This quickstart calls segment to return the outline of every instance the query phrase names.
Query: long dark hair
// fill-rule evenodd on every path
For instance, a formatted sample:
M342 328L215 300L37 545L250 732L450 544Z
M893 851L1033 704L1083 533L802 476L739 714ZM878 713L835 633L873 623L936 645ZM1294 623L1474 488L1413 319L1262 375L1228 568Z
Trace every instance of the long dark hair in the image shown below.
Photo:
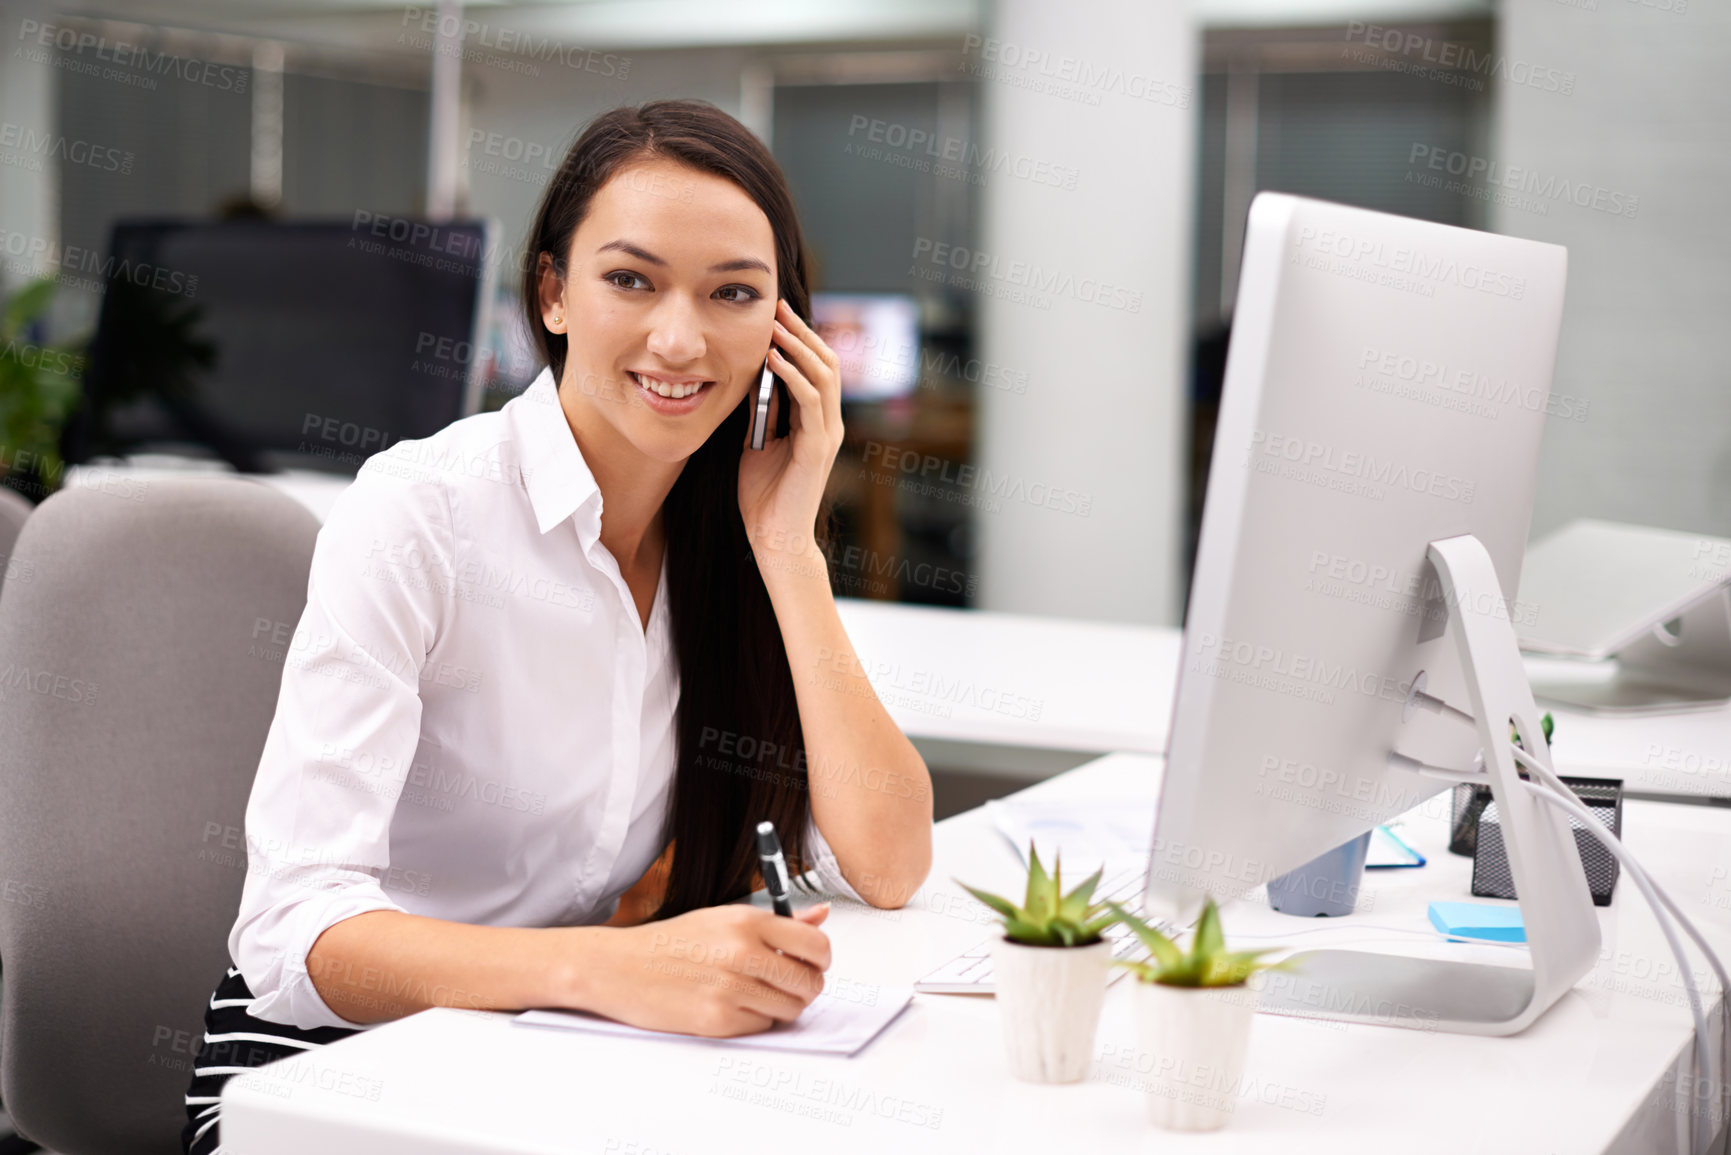
M785 646L738 507L738 469L749 413L743 402L688 460L663 504L670 621L680 683L676 723L676 772L668 819L674 852L658 919L749 894L757 874L754 826L765 818L774 822L794 874L809 866L804 834L810 811L803 735ZM802 318L809 318L809 284L803 239L785 178L767 148L737 120L709 103L691 100L662 100L608 111L591 122L573 144L542 198L525 247L521 288L527 326L559 383L568 354L567 336L546 329L540 312L540 254L547 253L562 278L572 239L598 190L626 164L661 157L729 179L749 195L769 219L775 239L779 293Z

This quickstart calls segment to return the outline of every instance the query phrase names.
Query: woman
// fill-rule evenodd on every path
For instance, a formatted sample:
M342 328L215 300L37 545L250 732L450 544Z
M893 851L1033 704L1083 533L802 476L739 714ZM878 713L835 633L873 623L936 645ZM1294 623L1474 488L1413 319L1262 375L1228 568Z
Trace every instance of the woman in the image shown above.
M545 194L530 233L523 287L526 317L549 367L520 398L370 458L331 512L315 547L307 600L246 815L250 869L229 946L235 965L214 991L187 1104L186 1149L216 1150L219 1088L229 1075L434 1005L580 1008L643 1027L712 1037L750 1033L796 1017L819 991L830 960L823 903L787 919L735 901L755 886L754 824L774 821L794 872L812 868L828 888L884 908L903 904L930 869L931 791L926 766L877 701L840 625L817 532L825 482L841 440L838 358L804 321L809 299L802 242L785 181L764 146L732 118L702 102L663 101L604 113L577 139ZM763 450L746 449L749 402L766 356L792 401ZM653 927L630 916L622 896L652 913Z

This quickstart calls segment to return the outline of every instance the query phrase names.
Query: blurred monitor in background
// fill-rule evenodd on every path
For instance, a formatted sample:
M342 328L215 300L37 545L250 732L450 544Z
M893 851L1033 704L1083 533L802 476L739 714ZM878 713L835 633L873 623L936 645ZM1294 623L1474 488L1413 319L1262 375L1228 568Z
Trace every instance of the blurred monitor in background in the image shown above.
M840 357L843 400L874 401L904 396L915 390L919 379L919 304L913 295L888 293L853 294L815 293L812 297L813 327Z
M266 472L289 467L352 473L371 455L402 439L425 437L479 407L476 341L492 291L486 227L481 221L430 223L361 213L352 221L279 223L261 220L121 222L115 226L104 271L105 289L81 406L65 434L67 461L148 453L218 458L244 472Z

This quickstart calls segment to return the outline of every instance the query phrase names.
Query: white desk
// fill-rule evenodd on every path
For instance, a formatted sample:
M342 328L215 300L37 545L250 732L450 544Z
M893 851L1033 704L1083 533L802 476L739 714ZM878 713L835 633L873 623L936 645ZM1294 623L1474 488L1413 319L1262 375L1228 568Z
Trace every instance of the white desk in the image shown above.
M1183 644L1179 629L838 599L844 623L887 711L909 737L1007 747L1030 747L1100 753L1117 751L1163 753ZM1557 724L1553 754L1561 773L1622 778L1628 790L1731 798L1731 707L1651 717L1617 718L1553 709ZM1527 657L1529 670L1556 667L1556 659ZM1028 702L1040 704L1039 718L1025 718Z
M894 720L910 737L1103 753L1118 751L1161 753L1165 748L1179 658L1181 632L1176 629L981 611L965 611L838 598L844 625L879 697Z
M380 1155L487 1152L664 1155L739 1151L928 1152L1177 1151L1535 1153L1680 1151L1686 1127L1666 1096L1693 1034L1684 1003L1660 935L1625 878L1611 908L1598 911L1605 942L1600 966L1531 1029L1512 1039L1491 1039L1258 1015L1237 1117L1224 1134L1187 1136L1154 1131L1145 1121L1127 979L1110 989L1096 1042L1094 1070L1084 1084L1057 1087L1021 1085L1006 1073L995 1003L983 998L922 995L855 1059L741 1051L698 1041L628 1040L518 1027L505 1015L439 1009L370 1030L307 1056L298 1080L283 1083L265 1068L230 1081L223 1097L224 1150L240 1155L363 1150ZM904 985L989 933L991 916L952 882L952 874L987 888L1009 887L1021 874L1014 854L977 809L938 824L932 875L906 909L886 913L838 902L827 924L835 949L831 978ZM1229 939L1263 934L1294 945L1350 945L1508 964L1520 948L1445 943L1424 932L1428 899L1467 898L1470 861L1446 854L1443 796L1409 815L1408 830L1432 865L1370 874L1356 915L1326 925L1277 915L1252 897L1225 908ZM1731 883L1711 876L1731 843L1731 811L1631 801L1625 814L1626 839L1698 920L1722 953L1731 950ZM1026 791L1051 798L1151 796L1160 764L1146 756L1112 755Z
M1005 747L1033 747L1101 753L1116 751L1163 753L1183 644L1180 629L920 607L838 598L846 628L888 712L909 737ZM1553 754L1560 773L1623 779L1627 790L1731 798L1731 707L1651 717L1613 718L1553 709L1557 724ZM1527 657L1527 668L1537 671L1558 665L1555 659ZM1038 719L1014 716L1028 701L1042 704ZM997 703L996 714L976 703Z
M1552 752L1561 773L1624 778L1626 789L1683 795L1712 795L1731 799L1731 706L1713 710L1691 711L1653 717L1621 718L1553 710L1558 723ZM1567 662L1530 656L1525 659L1530 675L1568 668Z

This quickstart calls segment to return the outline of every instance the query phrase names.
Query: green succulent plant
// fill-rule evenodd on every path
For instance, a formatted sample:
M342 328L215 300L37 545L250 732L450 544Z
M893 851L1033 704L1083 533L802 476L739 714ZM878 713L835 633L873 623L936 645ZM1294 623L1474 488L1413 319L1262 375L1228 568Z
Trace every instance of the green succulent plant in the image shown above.
M1114 960L1115 965L1125 966L1135 972L1140 980L1169 986L1198 988L1236 986L1245 983L1252 974L1260 970L1281 969L1285 964L1260 961L1262 956L1281 948L1266 948L1248 951L1227 951L1215 901L1209 896L1204 906L1188 952L1182 951L1170 938L1115 903L1105 903L1117 917L1129 926L1150 952L1149 960Z
M1061 854L1055 860L1052 873L1048 876L1030 840L1028 877L1023 905L1019 907L999 896L956 882L978 900L1002 916L1005 936L1013 942L1037 946L1086 946L1100 941L1102 931L1116 922L1118 916L1106 910L1107 903L1089 903L1104 868L1097 870L1067 895L1061 891Z

